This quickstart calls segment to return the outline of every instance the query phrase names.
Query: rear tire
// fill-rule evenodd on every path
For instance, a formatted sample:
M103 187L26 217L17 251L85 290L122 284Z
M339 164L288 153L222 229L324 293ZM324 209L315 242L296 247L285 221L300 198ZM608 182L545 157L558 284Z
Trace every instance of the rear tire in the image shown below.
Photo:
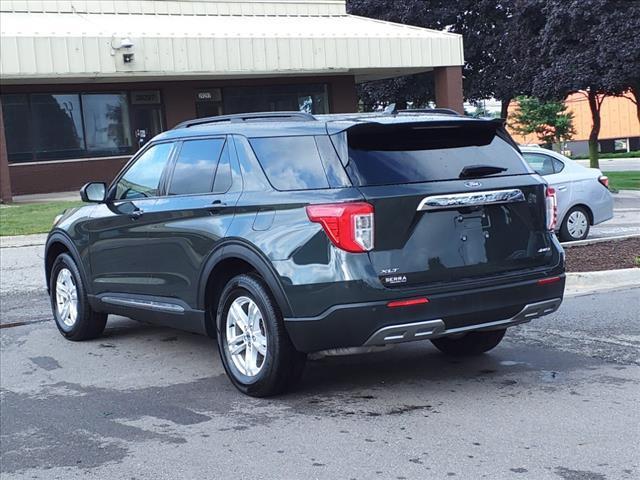
M489 351L496 347L501 341L505 334L506 329L496 330L470 332L459 338L445 337L431 340L434 346L447 355L456 356L469 356L478 355Z
M228 282L221 295L216 317L217 339L221 359L226 372L234 386L243 393L255 397L265 397L279 394L289 389L298 382L303 372L307 354L296 351L285 329L283 318L264 281L259 276L243 274L235 277Z
M572 241L577 241L586 239L590 230L590 217L587 211L581 207L573 207L566 214L560 229L560 240L565 242Z
M49 288L52 310L57 327L61 334L69 340L76 341L88 340L98 337L103 333L107 319L107 314L95 312L90 306L80 272L74 260L70 255L63 253L56 258L51 269Z

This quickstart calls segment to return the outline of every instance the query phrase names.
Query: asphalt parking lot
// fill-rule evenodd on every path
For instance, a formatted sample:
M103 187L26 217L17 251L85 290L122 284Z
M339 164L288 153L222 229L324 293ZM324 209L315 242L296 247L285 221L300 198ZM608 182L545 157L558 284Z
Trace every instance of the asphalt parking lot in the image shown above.
M420 342L365 356L324 358L310 362L297 392L264 401L239 395L225 377L214 342L207 338L146 325L117 317L110 319L104 338L84 343L71 343L59 336L52 321L40 321L1 329L1 470L3 479L154 479L255 478L259 479L356 478L412 479L441 478L631 479L640 476L640 460L637 447L640 442L640 327L637 314L640 309L640 288L569 298L557 313L513 330L493 353L475 359L457 360L440 355L430 344ZM42 293L12 294L12 302L23 305L28 319L48 318L47 299Z
M4 479L213 479L234 477L264 479L395 479L454 478L602 480L640 478L640 408L640 287L567 298L560 310L553 315L510 330L502 344L490 354L474 359L457 360L440 355L427 341L405 345L378 354L311 360L297 392L265 401L244 397L233 388L224 374L214 341L204 337L150 326L119 317L111 317L104 338L84 343L65 342L54 326L43 284L41 239L33 237L33 245L18 247L4 239L0 251L0 364L0 478ZM617 197L617 209L637 209L637 200Z

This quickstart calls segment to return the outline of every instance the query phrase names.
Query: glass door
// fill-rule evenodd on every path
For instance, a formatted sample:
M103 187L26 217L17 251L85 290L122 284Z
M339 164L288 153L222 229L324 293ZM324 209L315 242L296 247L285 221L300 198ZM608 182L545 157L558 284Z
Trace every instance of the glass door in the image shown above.
M159 91L139 91L137 92L132 92L131 103L131 111L132 125L136 141L136 145L138 149L142 147L149 140L164 130L164 124Z

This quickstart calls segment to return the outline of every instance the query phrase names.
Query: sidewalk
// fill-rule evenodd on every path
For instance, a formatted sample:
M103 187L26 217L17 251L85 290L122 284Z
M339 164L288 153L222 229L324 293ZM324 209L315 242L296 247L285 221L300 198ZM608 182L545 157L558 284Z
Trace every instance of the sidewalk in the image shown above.
M44 203L56 201L80 201L79 191L72 191L70 192L61 192L42 194L19 195L13 196L13 203L19 204L26 203Z

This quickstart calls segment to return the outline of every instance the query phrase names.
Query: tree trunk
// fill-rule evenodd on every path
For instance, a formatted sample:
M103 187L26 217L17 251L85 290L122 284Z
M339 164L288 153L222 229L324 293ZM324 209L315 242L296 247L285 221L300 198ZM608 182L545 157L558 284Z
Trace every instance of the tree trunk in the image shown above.
M637 117L640 124L640 82L637 83L631 87L631 91L635 98L635 102L637 115Z
M506 120L508 117L508 110L511 102L511 98L507 98L502 100L501 105L501 118L502 118Z
M596 89L590 88L588 94L588 98L592 119L592 126L589 138L589 146L590 168L599 168L599 157L598 140L601 127L600 106Z

